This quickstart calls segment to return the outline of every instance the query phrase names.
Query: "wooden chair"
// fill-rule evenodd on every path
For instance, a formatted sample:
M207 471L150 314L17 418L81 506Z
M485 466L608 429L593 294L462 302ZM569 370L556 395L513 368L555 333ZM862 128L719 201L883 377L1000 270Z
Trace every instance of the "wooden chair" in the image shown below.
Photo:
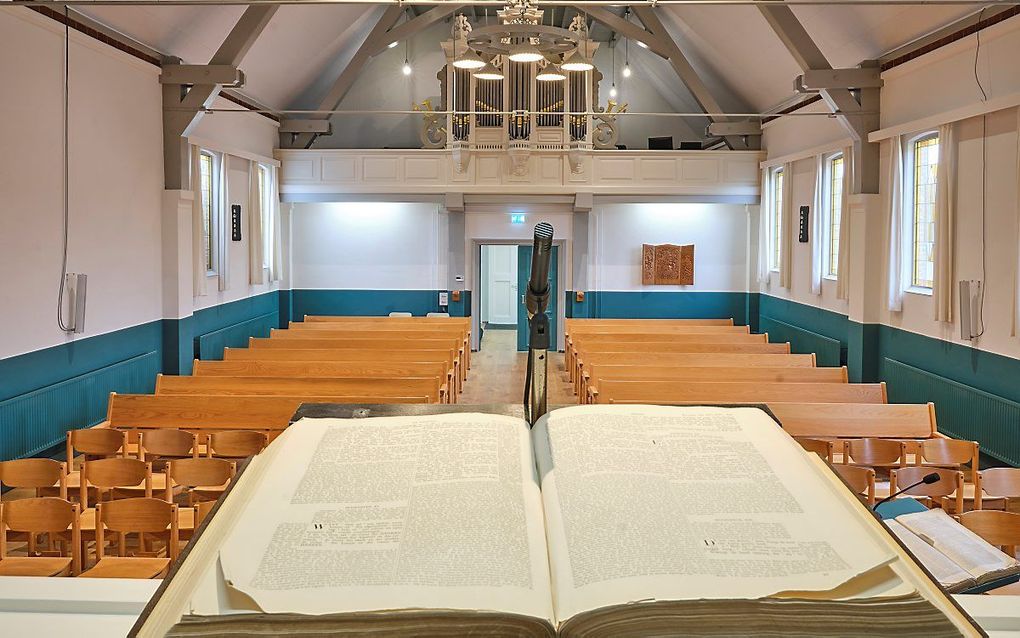
M934 499L938 497L940 506L947 510L947 506L951 501L957 512L963 512L963 473L957 470L919 466L909 466L890 470L890 494L894 493L902 486L906 486L919 481L925 476L932 473L939 474L940 480L932 484L921 484L913 487L904 492L904 496L917 496L924 497L926 506L930 507Z
M44 492L56 487L60 499L67 499L66 464L51 459L37 458L27 458L0 462L0 485L10 488L34 489L36 497L44 496Z
M991 510L980 510L961 514L959 518L960 523L983 538L987 542L1000 548L1010 556L1016 557L1017 549L1020 545L1020 514Z
M208 441L208 457L239 460L259 454L267 445L266 436L260 432L240 430L233 430L210 433Z
M197 458L199 454L199 448L196 434L187 431L166 428L168 429L156 429L139 432L139 458L147 462L164 461L182 458Z
M144 492L145 497L151 497L153 491L151 464L136 459L126 458L111 458L107 459L98 459L84 462L81 467L80 494L79 498L84 512L89 506L89 487L96 488L96 502L112 497L115 489L120 488L134 489L141 488Z
M1010 511L1010 506L1014 499L1020 500L1020 468L990 468L977 472L975 482L975 509L983 509L991 505L998 507L1000 501L1003 510Z
M9 501L0 505L0 576L55 576L78 575L81 569L80 554L81 541L79 523L79 506L64 499L52 497L43 497ZM27 534L30 540L28 556L8 556L7 531ZM46 534L48 546L52 551L56 537L63 541L67 556L46 556L36 555L37 536Z
M906 463L905 444L901 441L877 438L858 438L844 441L844 449L843 460L844 464L852 464L876 468L903 467Z
M870 468L852 465L838 464L832 466L833 470L850 486L853 491L865 501L869 508L873 508L876 501L876 474L874 469Z
M66 458L68 469L71 470L71 464L76 452L83 454L86 460L93 458L104 458L118 456L127 456L127 436L125 432L106 428L86 428L77 430L68 431L66 442Z
M197 529L205 520L216 506L217 501L200 501L195 508L195 529Z
M921 464L925 465L964 470L964 466L970 465L970 469L976 471L979 465L979 444L973 441L945 438L940 437L921 441L920 446Z
M828 463L832 463L833 459L833 442L819 439L805 438L795 438L798 444L806 451L815 453Z
M167 483L164 498L169 502L173 502L175 488L183 487L187 498L187 505L192 508L198 502L218 499L236 473L236 463L220 458L195 458L193 459L181 459L170 461L167 467Z
M171 563L177 558L180 544L177 506L160 499L150 498L132 498L98 504L97 527L96 564L81 574L81 577L100 578L131 578L144 579L159 578L165 575ZM146 551L146 535L161 535L167 534L165 557L149 555L155 553ZM139 553L145 556L129 553L127 540L130 533L139 534ZM108 556L107 543L109 531L117 535L116 554Z

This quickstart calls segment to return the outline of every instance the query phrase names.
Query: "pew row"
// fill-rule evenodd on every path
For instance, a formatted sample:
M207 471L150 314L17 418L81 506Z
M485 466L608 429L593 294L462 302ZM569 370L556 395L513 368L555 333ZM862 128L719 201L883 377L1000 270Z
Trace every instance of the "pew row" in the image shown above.
M169 376L158 374L156 382L155 395L212 395L235 396L321 396L426 397L428 403L448 403L448 397L445 385L440 376L422 377L374 377L346 378L308 377L286 377Z
M578 397L580 403L597 403L599 382L606 380L694 382L738 382L791 383L835 383L846 384L848 380L847 367L841 367L704 367L682 366L615 365L610 364L589 365L583 387L587 390Z
M923 439L939 437L933 403L913 404L809 403L769 403L768 407L791 436L824 439L857 438Z
M806 397L817 403L888 403L885 382L871 384L722 382L697 382L604 380L599 383L598 403L626 404L631 403L670 404L710 404L803 402Z
M321 338L367 337L378 338L392 337L398 334L408 337L422 338L451 337L460 338L463 344L462 349L466 367L470 368L470 325L462 322L454 323L414 323L410 325L399 322L346 322L338 323L326 322L308 323L291 321L287 330L272 329L270 336L293 337L305 337L317 335Z

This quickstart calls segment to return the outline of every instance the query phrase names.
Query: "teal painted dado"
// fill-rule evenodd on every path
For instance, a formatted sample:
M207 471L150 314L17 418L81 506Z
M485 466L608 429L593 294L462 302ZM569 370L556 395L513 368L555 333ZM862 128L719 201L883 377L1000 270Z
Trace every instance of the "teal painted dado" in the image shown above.
M306 315L386 316L391 312L410 312L416 316L423 316L429 312L439 312L438 297L440 290L365 290L343 289L296 289L291 291L292 305L292 320L299 321Z
M749 324L749 294L742 292L716 292L682 291L669 292L649 291L586 291L584 302L576 302L574 291L566 291L566 316L572 318L721 318L733 317L738 324Z

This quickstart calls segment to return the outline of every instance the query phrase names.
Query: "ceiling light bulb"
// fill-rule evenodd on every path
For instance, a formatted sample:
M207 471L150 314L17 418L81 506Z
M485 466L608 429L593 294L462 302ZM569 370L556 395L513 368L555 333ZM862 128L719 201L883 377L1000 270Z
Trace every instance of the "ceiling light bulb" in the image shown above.
M622 69L622 73L623 77L630 77L632 73L631 69L627 63Z
M405 59L402 68L402 73L406 76L410 76L412 72L412 68L407 59Z
M387 48L391 48L390 49L394 48L399 45L398 41L394 41L394 42L389 43Z
M487 63L479 70L473 73L473 76L478 79L485 80L504 80L504 75L500 70L490 63Z
M617 96L617 89L615 85L616 84L613 84L609 92L609 97L615 99Z
M540 51L530 43L530 41L525 40L513 46L508 57L512 61L522 63L527 63L536 62L545 58Z
M566 79L566 76L556 65L550 64L543 69L539 71L535 78L536 80L543 81L561 81Z
M475 51L468 49L464 54L459 57L452 63L454 67L462 69L480 69L484 67L486 63L478 55Z
M593 69L594 67L591 63L582 56L576 49L575 51L570 54L561 65L561 69L568 71L587 71Z

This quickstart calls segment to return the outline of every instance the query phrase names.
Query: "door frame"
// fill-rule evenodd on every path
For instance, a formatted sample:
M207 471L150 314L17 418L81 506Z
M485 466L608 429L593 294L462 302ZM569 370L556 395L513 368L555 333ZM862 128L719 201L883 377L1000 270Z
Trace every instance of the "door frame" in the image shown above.
M480 286L481 278L481 245L502 245L525 246L533 244L533 240L486 238L470 238L470 270L476 286ZM552 244L558 247L557 254L557 281L558 293L561 297L570 284L567 272L571 257L569 253L570 245L569 241L565 239L554 239ZM480 295L471 294L471 303L472 349L478 351L480 343ZM562 299L558 299L557 318L557 345L562 348L564 341L565 309L566 304Z

